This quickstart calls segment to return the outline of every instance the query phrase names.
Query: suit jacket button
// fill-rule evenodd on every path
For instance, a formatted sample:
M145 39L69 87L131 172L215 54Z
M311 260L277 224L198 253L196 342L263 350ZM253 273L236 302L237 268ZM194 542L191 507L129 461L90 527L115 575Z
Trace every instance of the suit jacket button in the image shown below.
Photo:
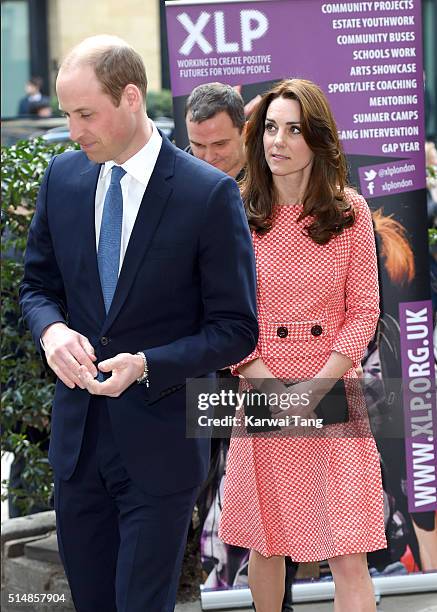
M100 339L100 341L101 345L105 346L108 345L109 341L109 338L104 336Z
M311 329L311 334L314 336L319 336L321 335L323 331L321 326L319 325L314 325Z
M282 326L281 326L277 328L277 336L281 338L286 338L288 335L288 330L286 327Z

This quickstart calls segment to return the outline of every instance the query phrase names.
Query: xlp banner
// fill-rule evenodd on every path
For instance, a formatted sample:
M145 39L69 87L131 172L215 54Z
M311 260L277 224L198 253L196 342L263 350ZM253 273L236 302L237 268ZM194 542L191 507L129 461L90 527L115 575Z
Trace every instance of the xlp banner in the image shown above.
M377 335L364 361L370 417L380 453L384 480L388 551L368 555L374 576L437 570L435 514L437 507L437 423L428 258L424 143L424 90L422 60L421 7L419 0L352 2L322 2L318 0L263 0L248 2L167 2L167 17L171 80L174 103L177 145L187 146L183 103L195 86L216 80L240 87L246 103L282 78L301 77L315 81L329 97L350 167L350 182L364 195L372 209L380 263L382 314ZM247 552L220 544L216 534L220 511L220 488L207 520L203 536L203 560L209 587L231 587L247 584ZM323 577L323 568L318 567L309 574Z

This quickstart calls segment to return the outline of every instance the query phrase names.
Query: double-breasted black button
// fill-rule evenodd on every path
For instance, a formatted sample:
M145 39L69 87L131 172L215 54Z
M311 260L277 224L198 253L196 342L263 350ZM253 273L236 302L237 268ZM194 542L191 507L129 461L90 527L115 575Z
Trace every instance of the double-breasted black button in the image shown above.
M321 335L323 331L321 326L319 325L314 325L311 329L311 334L314 336L319 336Z
M109 339L108 337L103 336L100 340L101 345L104 346L108 345L110 340Z
M281 326L277 328L277 336L281 338L286 338L288 335L288 330L286 327L282 326Z

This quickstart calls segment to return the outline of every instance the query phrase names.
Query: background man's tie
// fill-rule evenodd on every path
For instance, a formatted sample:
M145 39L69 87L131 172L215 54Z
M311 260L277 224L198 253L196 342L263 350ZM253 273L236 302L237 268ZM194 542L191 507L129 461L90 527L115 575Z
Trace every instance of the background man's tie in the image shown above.
M120 182L126 171L119 166L113 166L111 173L111 178L110 185L107 191L104 203L97 256L100 277L106 312L108 312L114 295L118 279L120 256L123 210L123 203L122 192Z

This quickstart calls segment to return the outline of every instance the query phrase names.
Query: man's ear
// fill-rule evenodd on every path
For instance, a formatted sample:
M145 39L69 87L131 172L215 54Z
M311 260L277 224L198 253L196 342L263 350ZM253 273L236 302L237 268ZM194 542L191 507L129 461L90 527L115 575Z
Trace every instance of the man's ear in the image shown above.
M123 96L128 104L131 110L134 112L144 107L142 95L139 89L136 85L130 83L124 88Z

